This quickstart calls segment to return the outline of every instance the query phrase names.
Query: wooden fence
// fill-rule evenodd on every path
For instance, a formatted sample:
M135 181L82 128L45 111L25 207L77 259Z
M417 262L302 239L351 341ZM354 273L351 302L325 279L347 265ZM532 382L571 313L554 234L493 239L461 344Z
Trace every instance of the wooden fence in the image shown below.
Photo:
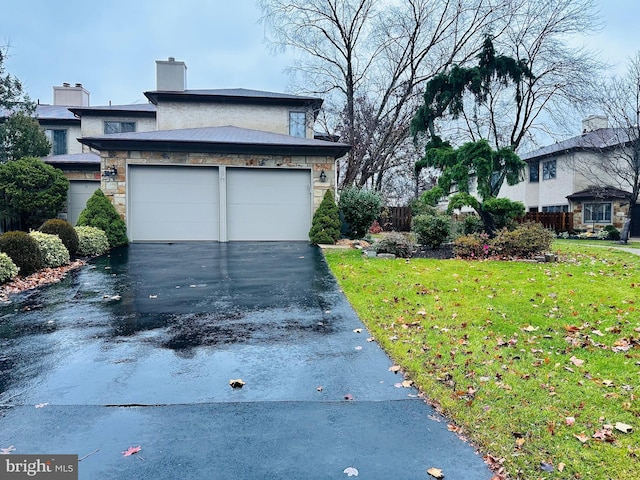
M557 233L568 231L568 232L573 231L574 225L573 212L527 212L523 220L524 221L541 223L546 228L552 229Z
M406 206L404 207L383 207L382 212L378 220L379 225L383 228L384 231L401 231L406 232L411 230L411 219L412 219L410 207Z

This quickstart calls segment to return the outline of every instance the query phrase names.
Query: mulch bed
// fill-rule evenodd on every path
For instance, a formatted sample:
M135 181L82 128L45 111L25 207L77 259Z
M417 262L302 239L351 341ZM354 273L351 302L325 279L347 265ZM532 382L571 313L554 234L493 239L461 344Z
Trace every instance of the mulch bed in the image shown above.
M0 286L0 302L10 302L10 296L18 293L45 285L58 282L65 278L68 272L78 268L86 264L86 261L78 259L67 265L55 268L46 268L26 277L19 276L8 282Z

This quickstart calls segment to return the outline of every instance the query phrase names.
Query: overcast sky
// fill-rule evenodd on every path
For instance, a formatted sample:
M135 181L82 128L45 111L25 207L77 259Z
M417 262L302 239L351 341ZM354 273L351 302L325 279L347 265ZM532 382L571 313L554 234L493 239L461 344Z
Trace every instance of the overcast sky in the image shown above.
M147 102L142 91L155 89L155 60L166 59L170 56L187 63L187 88L246 88L279 92L288 92L288 79L283 70L289 64L286 55L273 55L264 43L264 30L258 23L260 12L253 0L107 0L67 0L60 2L49 0L0 0L0 45L8 44L10 57L6 63L7 71L21 80L31 98L44 103L52 103L52 86L66 82L83 84L90 93L91 105L139 103ZM603 33L584 40L589 46L601 52L602 59L616 65L623 72L626 61L640 49L640 29L636 26L640 15L640 2L636 0L599 0L606 27Z

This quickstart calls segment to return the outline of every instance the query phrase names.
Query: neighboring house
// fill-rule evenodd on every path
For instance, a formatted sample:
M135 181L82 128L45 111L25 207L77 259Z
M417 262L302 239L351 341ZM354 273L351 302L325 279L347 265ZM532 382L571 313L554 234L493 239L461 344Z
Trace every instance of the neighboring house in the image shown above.
M607 225L612 225L620 229L628 213L629 205L629 193L615 186L620 186L620 179L612 178L607 170L601 167L603 159L613 162L619 161L617 153L624 143L624 137L619 130L609 129L606 117L592 116L583 120L583 134L536 150L520 156L527 164L524 181L514 186L503 185L499 196L523 202L528 212L574 212L574 228L598 231ZM632 219L631 235L640 235L640 208L634 208L636 218Z
M186 90L186 64L171 58L157 62L157 90L145 92L150 104L89 106L88 99L76 92L82 85L54 87L54 106L38 106L38 117L42 126L51 131L50 138L59 142L45 161L63 170L76 187L85 182L84 197L70 193L68 216L74 223L88 196L100 187L125 220L130 241L234 241L307 240L313 214L328 189L335 189L335 160L349 152L350 145L314 138L313 125L323 101L318 98L242 89ZM60 89L62 94L77 93L66 107L56 104L56 92ZM55 133L56 126L67 133ZM66 136L66 150L61 146Z

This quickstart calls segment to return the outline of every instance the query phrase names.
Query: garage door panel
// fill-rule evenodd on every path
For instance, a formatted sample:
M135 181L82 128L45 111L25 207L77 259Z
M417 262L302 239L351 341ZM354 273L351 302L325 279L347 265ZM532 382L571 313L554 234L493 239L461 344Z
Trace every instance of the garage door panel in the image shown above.
M311 206L311 175L308 170L262 169L231 169L227 170L227 200L228 240L308 240L308 232L310 228Z
M72 180L69 183L68 199L67 197L68 205L67 209L68 221L73 225L75 225L81 212L85 207L87 201L100 186L100 181L86 181Z
M129 225L131 240L137 241L219 240L219 180L217 167L142 166L129 166Z

